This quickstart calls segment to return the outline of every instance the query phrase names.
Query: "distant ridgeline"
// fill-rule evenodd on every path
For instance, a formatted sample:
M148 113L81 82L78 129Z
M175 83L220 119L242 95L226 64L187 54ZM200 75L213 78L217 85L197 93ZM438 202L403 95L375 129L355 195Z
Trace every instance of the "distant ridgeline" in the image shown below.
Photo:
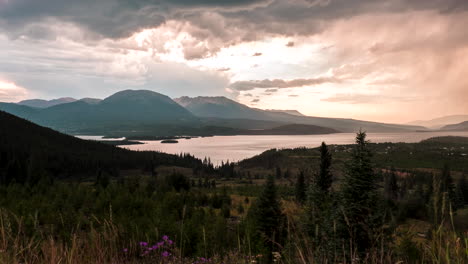
M202 97L192 98L184 97L173 100L166 96L155 92L143 90L136 91L126 90L115 94L103 100L89 99L75 100L71 98L64 98L50 101L38 100L30 100L17 103L0 103L0 109L38 124L69 134L88 134L114 136L195 136L222 135L243 135L268 134L272 135L315 134L320 134L342 132L355 132L362 128L369 132L395 132L424 130L424 127L416 126L388 124L348 119L303 116L295 112L264 110L252 108L223 97Z
M150 170L159 165L172 165L191 168L203 166L202 162L189 155L179 156L156 152L135 152L97 142L82 140L75 137L60 133L48 128L42 127L2 111L0 111L0 179L1 183L32 181L36 181L43 177L64 178L95 177L97 173L105 173L111 176L118 176L119 170L130 169Z

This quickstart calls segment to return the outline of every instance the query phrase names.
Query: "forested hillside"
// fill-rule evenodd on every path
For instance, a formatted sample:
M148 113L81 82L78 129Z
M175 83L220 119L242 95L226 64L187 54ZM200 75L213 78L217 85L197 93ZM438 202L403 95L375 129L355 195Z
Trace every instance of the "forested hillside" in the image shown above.
M188 155L181 157L164 153L150 152L134 152L97 142L81 140L75 137L63 134L48 128L42 127L2 111L0 111L0 175L3 183L15 182L37 181L43 176L58 178L81 177L94 177L99 173L105 173L116 177L120 170L137 169L146 170L159 165L173 165L187 167L202 166L200 161Z

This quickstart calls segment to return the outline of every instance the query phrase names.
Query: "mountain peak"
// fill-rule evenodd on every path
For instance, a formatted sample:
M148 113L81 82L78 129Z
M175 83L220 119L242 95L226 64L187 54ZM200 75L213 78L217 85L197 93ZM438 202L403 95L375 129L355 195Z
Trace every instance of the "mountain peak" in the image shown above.
M23 105L31 107L40 108L46 108L61 104L69 103L77 101L76 99L69 97L63 97L61 98L49 100L37 99L33 99L25 100L18 102L19 105Z
M169 104L177 104L167 96L153 91L147 90L125 90L116 93L104 99L101 103L105 104L112 103L117 103L124 102L143 105L148 105L153 103L157 101L163 101Z
M185 107L195 104L213 104L218 105L235 104L239 104L239 103L233 100L223 96L215 96L211 97L207 96L203 96L193 97L183 96L179 98L175 98L174 101Z
M96 98L91 98L85 97L87 98L83 98L78 101L80 101L90 104L97 104L101 102L103 100Z

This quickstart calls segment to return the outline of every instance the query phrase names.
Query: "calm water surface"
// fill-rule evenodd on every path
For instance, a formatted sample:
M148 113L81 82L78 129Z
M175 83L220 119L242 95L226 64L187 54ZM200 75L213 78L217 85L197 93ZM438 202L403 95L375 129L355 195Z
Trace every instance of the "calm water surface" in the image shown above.
M315 135L305 135L279 136L275 135L269 136L254 136L250 135L246 136L220 136L201 138L183 139L179 139L177 144L164 144L159 141L141 141L146 144L138 145L121 146L133 150L149 150L158 151L175 154L184 153L189 153L199 158L210 157L214 164L218 164L222 161L237 161L257 155L266 150L274 148L317 147L324 141L328 144L350 144L354 143L355 133L337 133L339 134ZM395 143L398 142L412 143L433 137L440 136L464 136L468 137L468 132L410 132L406 133L368 133L368 139L372 142L376 143L391 142Z

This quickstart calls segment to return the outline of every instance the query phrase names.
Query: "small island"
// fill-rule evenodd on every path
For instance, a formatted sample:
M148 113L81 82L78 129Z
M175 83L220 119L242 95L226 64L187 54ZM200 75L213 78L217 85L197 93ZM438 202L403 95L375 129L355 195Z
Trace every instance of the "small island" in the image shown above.
M98 142L110 145L116 146L133 145L137 145L144 144L144 143L137 141L129 140L125 139L123 140L97 140Z
M178 141L173 139L170 139L166 140L162 140L161 143L166 144L174 144L178 143Z

